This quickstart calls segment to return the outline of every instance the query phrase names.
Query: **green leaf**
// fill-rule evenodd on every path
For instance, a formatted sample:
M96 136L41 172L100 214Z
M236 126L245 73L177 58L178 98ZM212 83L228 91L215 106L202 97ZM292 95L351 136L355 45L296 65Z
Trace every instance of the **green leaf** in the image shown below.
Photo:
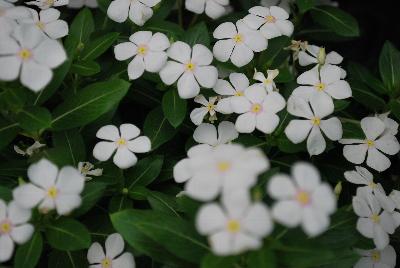
M118 104L128 91L130 84L124 80L117 79L113 80L109 80L105 82L100 82L92 84L81 90L74 96L68 99L54 110L54 117L52 124L54 130L63 130L83 126L95 120L112 109Z
M101 71L101 67L100 66L97 62L91 61L81 61L74 63L71 67L71 72L83 76L90 76L98 73Z
M359 36L359 28L358 23L354 17L344 11L339 9L335 7L327 6L320 6L311 8L311 14L314 21L321 25L326 27L339 35L347 37L355 37Z
M290 45L290 40L291 39L286 36L280 36L269 40L268 47L268 48L260 54L258 62L259 70L260 71L265 73L267 69L271 69L279 67L289 54L289 50L284 50L284 48ZM284 54L284 57L279 56Z
M155 32L160 32L166 34L170 39L177 40L181 39L185 32L184 31L178 24L168 21L157 21L159 20L155 21L150 22L150 21L143 26L143 30L147 30Z
M22 87L23 86L17 87L11 87L0 86L0 105L5 111L5 109L10 110L14 112L17 112L23 107L27 100L28 96L26 88Z
M17 249L16 254L14 260L14 268L32 268L36 267L41 255L43 246L43 240L40 232L38 231L33 234L33 235L31 239L26 243L21 246Z
M85 187L81 195L82 197L82 203L80 207L75 211L72 214L76 217L83 215L89 211L89 210L95 206L95 205L100 199L103 196L106 189L106 185L102 183L94 182L89 182L85 184Z
M400 100L392 100L391 102L390 100L389 106L391 110L391 113L396 116L399 121L400 119Z
M129 199L127 195L116 195L118 196L113 196L110 200L108 207L108 211L111 213L112 213L127 209L132 208L133 204L132 200Z
M96 59L108 50L117 39L120 33L116 32L112 32L104 35L90 42L89 43L82 52L80 60L85 61L91 61Z
M309 10L315 6L315 0L297 0L297 5L299 9L300 12L303 13L307 12Z
M387 93L388 91L387 89L381 81L377 78L366 68L362 65L354 62L350 62L347 67L348 72L351 79L363 82L366 85L372 89L378 94L382 95Z
M51 127L51 115L49 111L45 108L41 107L32 106L30 107L26 107L18 113L17 117L20 127L27 131L33 132L36 131L43 130Z
M177 127L182 124L183 120L185 119L187 108L187 101L183 99L180 98L176 89L174 88L171 89L165 93L162 99L162 108L165 116L168 120L170 124L176 128Z
M11 189L4 186L0 185L0 199L1 199L7 202L11 200L12 200L12 191Z
M88 266L86 254L86 251L79 251L75 252L67 251L62 251L54 250L50 252L48 259L48 267L55 268L81 268L86 267Z
M53 248L64 251L85 249L89 247L91 243L91 239L90 234L88 230L84 225L77 221L73 219L69 218L62 218L47 226L46 231L46 236L49 243Z
M256 268L260 267L267 268L278 268L277 263L277 261L275 255L273 251L267 248L263 248L263 249L256 251L254 251L249 254L248 261L248 267L251 268Z
M150 138L152 147L152 150L154 150L174 137L177 132L177 130L171 126L171 125L168 121L164 116L161 107L157 107L148 114L145 120L144 125L144 134Z
M19 130L18 125L20 124L13 122L9 122L5 120L0 117L0 149L1 149L6 146L14 139L17 134Z
M208 254L202 259L200 268L233 268L235 263L238 262L238 256L230 256L226 257L216 256L212 254ZM260 268L265 268L261 266L260 266Z
M185 34L183 38L183 42L185 42L190 45L188 46L193 46L196 44L202 44L206 46L210 46L210 39L209 32L207 26L205 22L201 22L190 28L189 29Z
M85 144L83 139L78 129L71 130L59 132L53 132L53 142L56 148L64 148L67 155L69 155L71 160L70 164L77 167L79 162L82 162L86 160L86 155Z
M126 173L127 182L126 183L128 189L133 189L133 187L142 186L146 186L153 182L159 175L163 166L164 158L162 155L157 155L153 156L150 156L139 161L136 166L135 166Z
M385 101L381 98L377 96L366 86L358 82L353 81L349 84L351 84L351 88L353 93L354 100L362 104L363 105L367 108L373 111L379 111L384 109L386 105Z
M388 41L386 41L381 52L379 60L379 69L381 77L385 85L391 92L398 93L400 89L400 53L393 44Z

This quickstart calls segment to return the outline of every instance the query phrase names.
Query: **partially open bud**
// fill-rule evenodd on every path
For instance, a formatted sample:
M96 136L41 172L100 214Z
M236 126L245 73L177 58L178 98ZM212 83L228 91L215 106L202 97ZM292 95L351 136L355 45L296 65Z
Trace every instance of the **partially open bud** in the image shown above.
M339 181L335 187L334 190L334 192L337 197L338 199L342 191L342 181Z
M317 58L318 62L319 65L323 65L325 64L326 56L326 52L324 47L321 47L319 50Z

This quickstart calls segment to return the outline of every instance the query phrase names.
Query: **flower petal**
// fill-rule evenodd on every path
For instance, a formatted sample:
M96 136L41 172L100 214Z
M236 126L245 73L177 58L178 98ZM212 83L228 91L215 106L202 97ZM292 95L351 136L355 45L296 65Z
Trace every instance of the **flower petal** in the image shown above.
M14 199L21 207L29 209L34 207L39 204L40 201L45 197L46 193L44 190L30 183L19 186L13 190L13 197Z
M12 256L14 249L14 243L10 236L8 235L1 235L0 238L0 262L5 262L9 260Z
M232 39L228 39L226 40L220 40L216 42L213 48L213 54L215 58L219 61L224 62L228 61L229 59L232 55L232 53L235 47L235 43Z
M130 80L134 80L142 76L145 70L145 66L143 57L137 55L134 58L128 65L128 72L129 78Z
M39 64L32 60L29 61L22 64L21 76L20 78L23 85L36 92L42 90L51 80L53 76L53 74L50 68L46 66L42 65Z
M120 147L122 148L118 148L116 153L114 156L113 160L114 164L118 166L121 169L126 169L131 167L135 165L137 161L137 158L134 153L133 153L126 147Z
M235 26L232 22L225 22L221 24L214 30L213 35L215 39L225 39L232 38L237 34L237 30Z
M320 175L317 169L313 166L311 164L305 163L300 162L300 163L295 164L292 169L292 174L295 181L300 189L306 191L312 192L313 191L319 186L320 182Z
M105 142L103 141L96 144L93 150L93 157L100 161L107 161L113 154L117 148L115 142Z
M294 227L300 224L302 217L302 209L299 204L299 203L293 200L283 200L285 201L280 201L274 204L272 211L273 218L278 222L288 227Z
M375 141L377 137L381 135L384 131L385 130L385 126L384 124L379 118L375 117L366 117L361 120L361 127L365 134L368 140L369 139Z
M117 258L112 261L112 267L115 268L135 268L135 263L134 258L132 254L128 252L126 252Z
M360 164L364 162L366 155L366 153L368 149L368 145L364 144L360 144L358 145L348 145L344 146L343 150L343 154L346 159L351 162L355 164Z
M236 130L240 133L251 133L255 130L256 124L256 115L252 113L248 112L248 113L241 114L237 119L235 124Z
M120 129L121 137L128 141L133 139L139 136L140 132L140 129L134 125L132 124L121 124L119 128Z
M384 171L390 167L391 163L388 157L387 157L376 149L374 148L369 148L368 151L367 161L366 162L368 166L380 172Z
M325 215L316 210L311 209L310 207L306 207L303 212L303 218L302 227L306 234L312 237L316 236L320 234L326 230L329 226L329 218Z
M326 146L326 142L323 136L319 127L317 126L313 126L307 140L307 149L310 155L318 155L325 151Z
M398 153L400 149L400 145L398 141L395 136L390 134L386 134L375 141L375 145L377 149L389 155L394 155Z
M253 50L246 45L242 43L238 43L234 48L231 56L231 60L234 65L238 67L242 67L246 65L253 59L254 55ZM217 56L216 57L218 60Z
M210 203L212 204L207 204L201 207L198 212L196 218L196 228L200 234L206 235L211 234L219 230L224 229L227 219L224 212L219 205L214 203Z
M114 51L115 57L117 60L122 61L126 60L136 55L137 53L137 46L134 44L130 42L126 42L118 44L114 47Z
M41 160L31 165L28 169L27 173L30 180L32 182L36 185L45 189L55 184L56 178L57 178L58 170L57 166L53 164L53 163L46 159L41 159Z
M187 44L183 42L179 41L178 41L174 43L173 43L169 49L168 49L167 53L170 58L184 64L188 63L191 59L191 55L192 51L191 47Z
M55 201L55 206L58 214L61 215L69 215L72 211L80 206L82 202L81 197L77 194L59 194Z
M200 87L193 74L194 73L189 72L185 72L182 76L178 81L178 90L179 96L183 99L188 99L193 98L198 95L200 91Z
M23 244L27 242L31 237L34 231L34 227L30 224L22 224L24 225L15 226L13 227L11 232L10 234L13 240L18 244Z
M112 1L107 10L107 16L114 21L121 23L127 20L129 11L129 7L132 1L128 0L115 0L113 1Z
M160 71L165 65L167 61L167 54L164 52L153 52L151 51L147 53L148 54L144 57L145 69L145 70L149 72L156 73Z
M107 125L102 127L97 131L96 136L97 138L106 140L111 141L116 141L120 138L120 134L118 129L116 126L112 125Z
M133 152L136 153L145 153L150 151L151 149L151 143L150 139L146 136L141 136L137 138L128 142L128 149Z
M182 74L184 72L184 68L183 64L172 61L168 61L165 66L160 72L159 74L162 81L167 85L171 85L178 80L178 79Z
M217 81L218 77L218 72L216 67L212 66L199 66L194 70L194 75L196 79L202 87L206 88L210 88L214 87Z
M309 120L291 120L285 130L285 133L288 139L295 144L297 144L303 142L307 137L310 132L310 131L313 126Z
M77 169L69 166L64 166L60 171L57 180L56 185L59 190L63 193L70 194L79 194L83 191L85 179Z
M115 233L108 236L105 242L105 246L106 256L110 258L111 259L113 259L122 253L124 249L124 241L121 235L117 233Z
M213 146L217 145L218 140L217 135L217 131L215 126L211 124L205 123L203 123L198 126L194 132L193 135L194 140L198 143L208 144Z
M341 123L339 119L335 117L325 120L322 120L320 124L320 127L324 134L331 140L336 141L341 139L343 134L342 124Z
M31 217L31 210L29 209L25 209L17 205L16 201L11 201L8 206L8 217L13 224L15 225L19 225L23 223L26 223Z
M222 121L218 126L218 143L220 144L224 144L232 141L236 139L239 135L235 128L234 124L232 122L226 121Z
M102 246L97 242L96 242L92 244L88 250L87 255L87 257L89 264L101 263L102 260L106 257L103 250Z
M213 55L211 51L205 46L201 44L197 44L193 46L191 59L194 64L201 66L209 65L212 63L213 59Z
M260 131L267 134L271 134L277 127L279 124L279 116L275 115L277 114L264 112L259 114L256 117L256 128Z

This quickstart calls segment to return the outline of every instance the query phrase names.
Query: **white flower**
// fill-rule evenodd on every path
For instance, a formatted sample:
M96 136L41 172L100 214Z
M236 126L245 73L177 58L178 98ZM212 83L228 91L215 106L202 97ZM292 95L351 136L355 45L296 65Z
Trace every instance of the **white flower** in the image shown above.
M344 157L349 161L355 164L362 164L368 154L366 162L368 166L380 172L381 172L389 168L391 164L390 159L383 154L394 155L398 153L400 149L399 143L395 136L389 133L385 133L385 124L378 117L366 117L361 120L361 127L365 135L366 139L343 139L339 141L342 144L346 144L343 149Z
M285 48L286 49L291 50L292 52L293 61L294 61L298 60L300 51L302 51L306 50L307 46L308 46L308 42L307 41L295 40L291 40L291 45Z
M87 253L87 258L91 268L135 268L135 262L134 258L132 254L128 252L122 253L124 249L124 241L121 235L117 233L115 233L108 236L105 242L105 253L102 246L97 242L93 243L90 247Z
M345 178L350 182L359 185L366 185L363 187L358 187L356 191L366 191L370 194L374 194L382 208L389 212L393 212L395 208L395 203L390 197L386 196L384 189L380 183L375 183L373 179L373 175L367 169L360 166L355 166L356 170L348 171L344 173Z
M91 8L96 8L98 7L98 3L97 0L69 0L69 2L68 7L71 8L77 8L75 9L82 8L84 6Z
M254 73L253 79L258 81L262 83L259 84L262 85L266 90L269 93L273 92L276 88L276 86L274 80L279 74L279 70L277 69L273 69L275 70L267 70L267 77L261 72L257 72L257 70L255 70L255 75Z
M279 116L275 115L284 108L286 103L283 97L277 92L272 92L268 94L262 86L255 84L244 90L244 95L231 97L231 104L233 112L240 114L236 121L235 126L239 133L250 133L257 129L264 133L270 134L275 130L279 123Z
M15 80L20 76L21 84L36 92L42 89L51 81L53 74L52 70L62 64L66 59L66 54L61 44L55 40L47 39L37 27L30 25L23 25L16 28L13 37L2 37L0 41L0 80L9 81Z
M145 153L151 151L151 144L150 139L146 136L139 136L140 132L139 128L132 124L123 124L118 128L113 125L107 125L100 128L95 137L106 140L97 143L93 150L93 156L100 161L106 161L116 152L113 158L113 163L122 169L126 169L135 165L137 161L136 153Z
M392 190L392 191L389 196L394 202L397 210L400 210L400 191L396 190Z
M355 264L354 268L395 268L396 264L396 253L394 249L391 245L389 245L382 250L375 249L373 250L366 250L356 249L356 252L361 256L362 256L359 261Z
M46 144L42 144L38 141L35 141L34 143L25 150L22 150L19 146L15 145L14 144L14 148L15 152L23 156L31 156L37 151L41 148L46 146Z
M145 70L149 72L156 73L160 71L163 68L167 61L167 53L164 51L171 46L168 39L163 33L155 33L154 35L149 31L139 31L129 37L130 42L119 43L114 49L115 57L118 61L123 61L128 59L134 57L128 66L128 74L130 79L133 80L139 78L143 74Z
M35 9L29 9L32 15L32 18L19 21L22 23L29 24L33 24L47 36L52 39L58 39L63 37L67 35L69 30L67 22L59 19L60 15L60 11L53 8L48 8L50 9L43 10L38 13Z
M30 182L17 187L13 191L13 196L17 204L24 208L32 208L39 205L39 210L45 213L56 208L58 215L67 215L73 210L77 208L81 205L81 197L80 195L84 187L84 178L76 168L69 166L65 166L59 170L56 165L55 165L46 159L42 159L28 168L28 175Z
M216 146L220 144L225 144L230 142L238 138L239 134L236 130L234 124L228 121L222 121L218 126L218 133L216 128L213 124L204 123L200 124L193 133L193 137L196 142L200 144L207 144L211 146Z
M387 113L377 115L377 117L383 121L385 125L385 130L384 134L386 134L387 133L395 136L398 132L399 124L394 120L388 117L390 113L391 112L387 112Z
M308 136L307 143L307 149L310 155L318 155L325 151L326 147L326 142L322 134L323 132L327 138L333 141L341 140L343 133L342 125L338 117L333 117L326 119L326 117L332 114L334 110L334 106L332 102L327 99L316 96L307 101L301 98L294 97L290 97L288 101L287 109L290 114L300 117L305 118L305 120L301 120L297 119L291 120L285 130L285 133L289 140L296 144L303 142Z
M161 70L160 75L163 82L167 85L171 85L178 80L178 84L177 84L179 96L183 99L188 99L193 98L199 94L201 86L205 88L213 88L217 81L218 73L216 67L210 65L213 60L213 56L210 50L203 45L199 44L194 45L193 49L186 43L178 41L173 44L172 45L167 52L169 57L174 61L168 61L165 67Z
M10 202L7 207L5 202L0 199L0 263L7 261L11 258L14 250L14 243L19 244L23 244L27 242L31 237L34 231L34 228L31 224L27 223L31 217L31 211L18 206L15 201Z
M214 38L221 39L214 44L213 52L216 59L222 62L226 62L231 58L232 63L238 67L246 66L254 57L254 52L261 52L267 48L267 41L258 31L250 29L242 20L236 21L236 26L231 22L227 22L223 23L216 28L213 34Z
M378 201L375 196L371 194L366 191L358 191L356 196L354 196L352 201L354 213L360 217L357 222L357 230L365 237L373 239L376 247L381 250L385 248L389 243L389 234L393 234L396 227L396 223L391 213L388 212L382 209Z
M290 13L291 9L290 7L294 0L261 0L260 5L264 6L269 8L273 6L279 6L279 7L284 9L287 13Z
M290 15L283 9L277 6L273 6L269 8L260 6L254 6L249 11L250 14L243 19L246 24L251 28L257 30L259 29L260 33L267 39L271 39L282 35L291 36L294 30L294 26L292 22L288 20Z
M84 176L86 181L90 180L93 178L89 176L101 176L103 173L103 169L100 168L94 169L93 170L94 166L92 163L88 162L79 162L78 165L78 169L83 176Z
M293 91L292 95L302 97L307 99L314 95L322 95L326 98L332 99L344 99L348 98L352 96L352 92L349 84L345 81L341 79L341 68L337 66L331 65L323 65L319 71L318 65L312 69L301 74L297 79L298 84L303 85L298 87Z
M32 5L39 7L41 9L47 9L53 7L57 7L61 6L68 5L69 1L70 0L35 0L27 2L25 4Z
M8 1L0 0L0 37L4 35L5 36L6 36L12 33L14 29L18 26L17 20L23 19L32 17L31 16L31 14L28 8L21 6L15 6L10 2L15 2L13 1Z
M216 120L217 120L216 113L217 109L215 102L217 101L217 97L210 97L208 101L207 100L203 95L199 95L194 98L194 102L195 102L200 104L204 106L200 108L195 108L190 114L190 118L192 122L196 125L200 125L203 121L205 116L209 113L209 121L212 122Z
M326 183L321 182L320 176L318 170L312 165L305 163L298 163L293 166L292 171L293 179L288 176L283 174L272 177L268 183L267 190L271 197L278 200L273 206L272 211L273 218L280 223L291 228L301 225L306 234L310 236L316 236L324 232L329 227L330 221L329 216L335 212L336 208L336 198L330 185Z
M258 176L269 168L269 161L260 150L253 148L247 149L238 144L221 144L213 148L207 144L201 144L193 147L188 151L188 158L182 160L175 165L173 173L175 181L179 183L186 182L185 187L185 191L188 196L200 201L208 201L213 199L221 192L225 193L237 189L247 189L255 184Z
M239 73L231 73L229 76L229 82L225 80L219 79L216 84L214 88L213 88L216 93L220 95L225 96L225 98L220 99L217 104L217 110L224 114L229 114L233 113L231 105L231 96L243 96L244 92L249 86L249 81L245 74Z
M271 233L273 228L273 224L268 210L266 206L260 202L251 203L247 191L237 191L232 193L224 194L222 198L222 206L218 204L214 203L207 204L202 206L199 211L196 218L196 227L200 234L207 235L212 249L213 253L217 255L231 255L241 253L247 250L253 250L262 247L262 238Z
M197 14L201 14L205 11L206 15L213 19L216 19L226 14L227 8L229 4L229 0L186 0L185 3L185 8L188 10L193 12Z
M114 21L121 23L127 20L128 16L130 20L134 23L139 26L143 26L145 22L153 16L153 12L152 8L162 1L160 0L113 0L109 6L107 12L107 16Z

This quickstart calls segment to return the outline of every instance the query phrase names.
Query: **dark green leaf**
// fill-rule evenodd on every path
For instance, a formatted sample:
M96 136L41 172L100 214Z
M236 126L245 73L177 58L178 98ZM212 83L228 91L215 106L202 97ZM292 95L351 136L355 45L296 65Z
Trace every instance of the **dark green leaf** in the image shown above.
M380 55L379 62L379 69L381 77L385 85L391 92L398 93L400 89L400 53L393 44L387 41L384 45Z
M14 268L32 268L36 267L41 255L43 246L43 240L40 232L36 231L33 235L31 239L26 243L21 246L17 249L15 257Z
M62 251L54 250L49 254L48 261L48 267L55 268L83 268L88 266L86 255L86 251L77 251L73 252L69 251Z
M263 249L256 251L250 253L248 259L248 267L251 268L257 268L261 267L266 268L278 268L277 263L277 261L275 255L273 251L267 248L263 248Z
M138 164L131 169L126 173L127 182L126 184L129 190L134 187L141 186L147 186L156 179L159 175L161 171L163 165L164 157L161 155L156 155L154 156L150 156L139 161Z
M212 254L208 254L202 259L201 264L201 268L233 268L236 262L238 262L238 257L236 256L230 256L226 257L216 256ZM261 265L260 268L262 267Z
M41 107L32 106L30 107L26 107L18 113L17 117L20 127L27 131L33 132L34 131L44 130L45 129L50 128L51 124L51 115L49 111L45 108Z
M1 149L6 146L14 139L17 134L19 130L18 125L18 123L10 122L8 122L0 117L0 149Z
M307 12L309 10L313 7L315 6L315 0L297 0L297 4L300 12L303 13Z
M85 144L81 135L78 129L68 130L70 131L55 132L53 135L53 142L56 148L65 148L65 152L69 155L71 160L72 160L71 164L77 168L79 162L85 161L86 157Z
M114 196L111 198L108 206L108 210L111 214L112 213L127 209L132 208L133 204L132 200L129 199L127 195L125 195L119 194L121 195Z
M358 82L351 82L351 87L353 94L354 100L362 104L367 108L373 111L378 111L383 110L386 104L385 101L381 98L377 96L366 86Z
M397 118L399 121L400 119L400 100L392 100L389 104L391 111Z
M1 199L7 202L11 200L12 198L12 191L11 189L4 186L0 185L0 199Z
M147 30L155 32L160 32L165 34L170 38L171 38L176 41L180 39L184 34L185 33L183 29L177 24L169 21L155 21L147 23L146 23L143 30Z
M182 40L191 46L193 46L196 44L202 44L206 46L210 46L210 39L209 32L205 23L206 22L201 22L192 27L187 31L186 32Z
M284 48L290 45L290 39L286 36L279 36L279 37L269 40L268 46L267 50L264 51L260 54L258 62L260 69L259 71L265 72L267 69L271 69L279 67L279 66L289 54L289 50L284 50ZM278 55L282 54L286 56L285 57L281 57Z
M89 42L89 43L82 52L81 54L81 58L79 58L83 61L90 61L94 60L100 56L109 49L112 45L117 39L119 35L120 34L116 32L112 32L104 35L94 40Z
M85 186L84 190L81 195L82 197L82 203L80 207L75 211L73 213L74 216L80 216L88 212L99 200L103 195L106 189L106 185L102 183L94 182L89 182L85 184Z
M26 88L22 87L7 87L3 86L5 87L0 87L0 106L4 109L10 110L16 112L20 110L24 105L27 100L28 95L27 92Z
M176 89L172 88L164 94L162 101L162 108L165 116L168 120L170 124L176 128L177 127L182 123L185 118L186 114L187 106L187 101L183 99L180 98Z
M362 65L354 62L350 62L347 68L351 79L363 82L365 84L372 89L378 94L382 95L387 93L388 91L381 81L377 78L366 68Z
M71 72L83 76L90 76L98 73L101 71L101 67L100 66L97 62L91 61L81 61L74 63L71 68Z

